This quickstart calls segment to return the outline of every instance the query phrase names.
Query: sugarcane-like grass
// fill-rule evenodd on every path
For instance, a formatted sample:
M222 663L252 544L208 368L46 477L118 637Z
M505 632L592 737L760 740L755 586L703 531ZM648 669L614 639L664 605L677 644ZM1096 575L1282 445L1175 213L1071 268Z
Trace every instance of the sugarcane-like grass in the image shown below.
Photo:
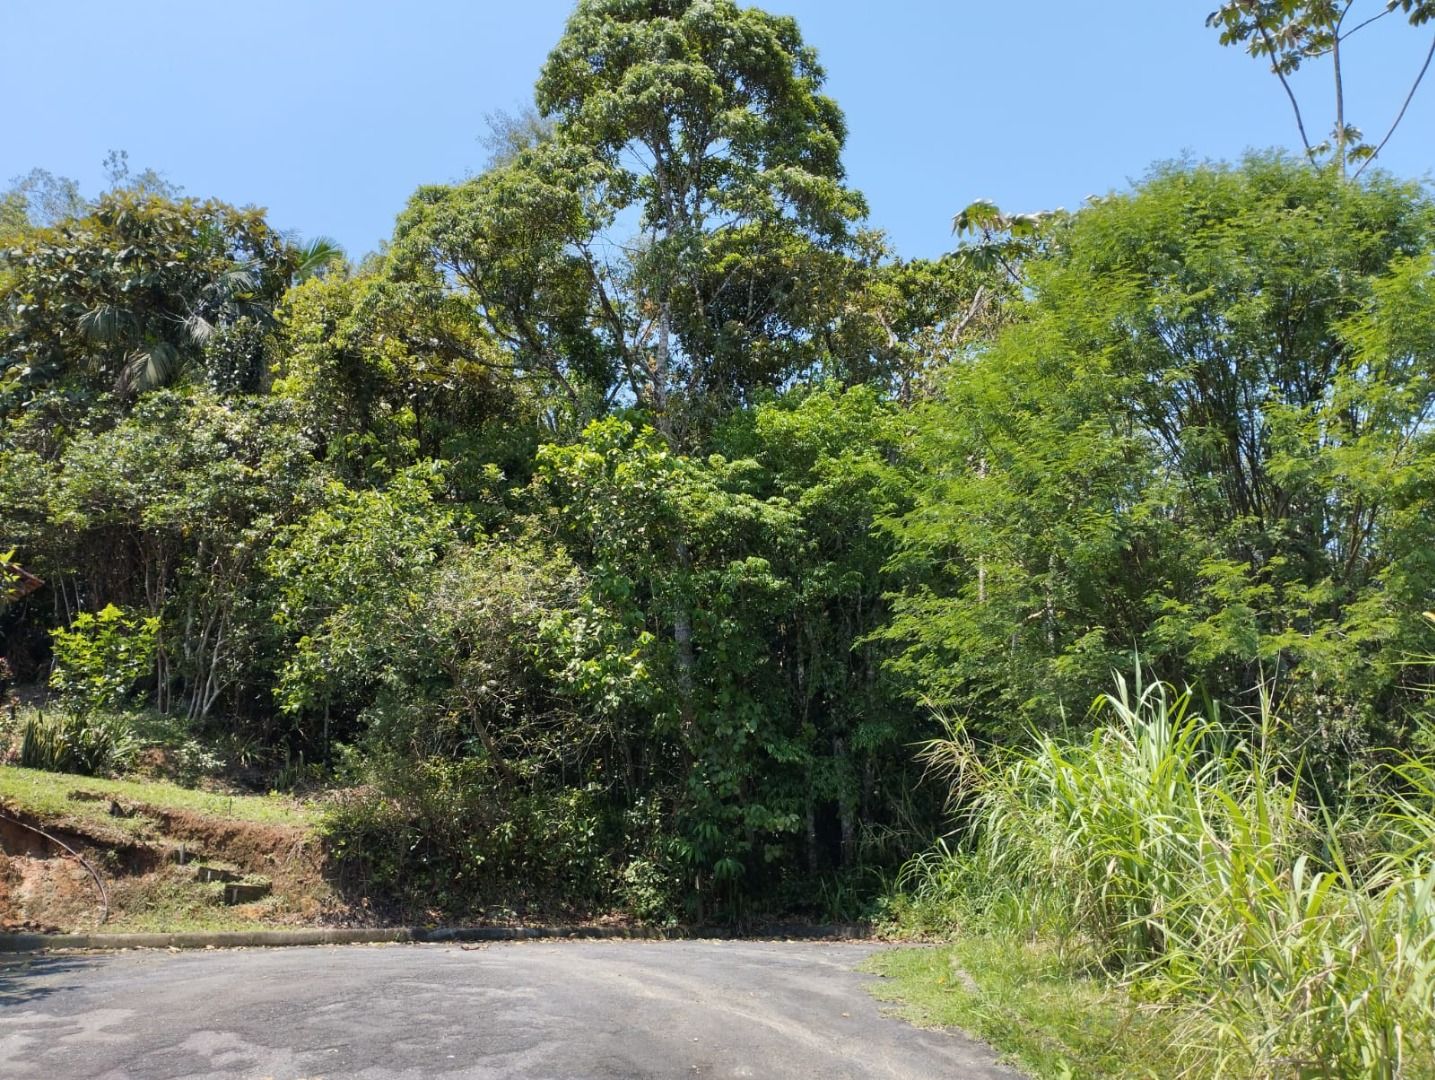
M1098 726L1081 739L1036 735L1023 750L978 748L958 724L926 749L927 760L947 777L959 819L958 842L909 863L901 883L910 922L953 925L969 933L1014 930L1090 959L1105 976L1151 1010L1169 1010L1172 1072L1193 1075L1392 1078L1435 1075L1435 765L1406 755L1367 770L1335 806L1310 794L1296 763L1268 749L1275 716L1269 704L1256 718L1227 716L1161 684L1129 685L1123 679L1100 706Z

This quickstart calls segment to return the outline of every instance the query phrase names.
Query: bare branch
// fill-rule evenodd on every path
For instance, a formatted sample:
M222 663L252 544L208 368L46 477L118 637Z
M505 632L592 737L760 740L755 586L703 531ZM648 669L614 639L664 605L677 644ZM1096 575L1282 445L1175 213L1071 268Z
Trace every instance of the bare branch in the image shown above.
M1285 74L1281 69L1276 46L1266 25L1257 18L1256 23L1272 59L1272 70L1278 77L1287 95L1293 109L1299 132L1308 158L1314 153L1306 131L1298 101Z
M1431 46L1421 68L1394 121L1384 137L1371 154L1356 172L1354 178L1358 178L1368 165L1375 160L1388 142L1403 119L1435 56L1435 38L1432 38Z
M1358 24L1349 31L1341 36L1347 40L1357 32L1392 13L1397 9L1393 7L1388 7L1375 15L1368 18Z
M1342 35L1340 31L1345 19L1349 14L1355 3L1355 0L1347 0L1346 4L1336 21L1333 30L1333 35L1338 41L1349 35Z

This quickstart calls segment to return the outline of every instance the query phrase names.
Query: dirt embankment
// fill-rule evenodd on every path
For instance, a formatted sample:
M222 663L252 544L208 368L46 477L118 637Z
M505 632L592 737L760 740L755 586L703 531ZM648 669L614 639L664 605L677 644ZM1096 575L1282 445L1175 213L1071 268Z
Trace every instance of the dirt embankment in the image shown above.
M80 790L69 795L88 812L43 819L0 801L0 931L89 931L97 928L123 930L338 924L347 922L347 910L325 880L322 844L312 831L289 826L212 818L189 811L127 802ZM107 814L96 813L107 802Z

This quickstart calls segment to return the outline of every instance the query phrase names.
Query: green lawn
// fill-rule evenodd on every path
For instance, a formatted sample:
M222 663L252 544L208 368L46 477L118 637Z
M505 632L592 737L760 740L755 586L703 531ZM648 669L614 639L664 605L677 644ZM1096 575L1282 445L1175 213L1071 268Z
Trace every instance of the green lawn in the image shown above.
M195 790L160 781L105 779L40 771L12 766L0 766L0 799L23 810L49 818L63 817L100 819L122 826L126 819L109 816L107 799L186 811L217 818L312 829L318 820L317 808L282 795L229 795ZM105 801L70 798L75 791L105 795Z
M1139 1007L1122 991L1080 973L1078 966L1049 946L1003 936L974 936L939 946L898 950L873 957L868 969L887 978L872 988L877 997L897 1004L900 1016L921 1026L957 1028L986 1041L1027 1074L1037 1078L1156 1078L1180 1076L1187 1062L1172 1054L1175 1019L1170 1013Z

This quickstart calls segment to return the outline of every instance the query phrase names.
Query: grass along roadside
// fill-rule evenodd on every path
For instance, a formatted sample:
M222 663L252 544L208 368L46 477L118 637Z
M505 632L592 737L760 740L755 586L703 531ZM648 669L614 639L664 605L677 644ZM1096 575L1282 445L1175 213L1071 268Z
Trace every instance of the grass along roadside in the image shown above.
M1008 1062L1037 1080L1067 1080L1071 1078L1144 1078L1177 1076L1192 1061L1172 1054L1178 1028L1171 1012L1138 1006L1126 992L1100 977L1082 970L1082 964L1050 943L1024 939L1014 934L981 934L934 946L893 950L871 958L866 969L884 978L870 988L878 999L894 1004L897 1015L921 1027L959 1029L992 1045Z
M319 815L315 807L281 795L231 795L186 788L168 782L133 779L108 779L42 771L6 765L0 767L0 801L26 812L48 818L75 818L107 821L122 826L127 819L110 816L107 800L155 807L166 810L186 811L212 818L311 829L317 826ZM82 798L86 793L104 796L102 800Z
M1039 736L1027 747L978 747L957 728L927 756L946 771L960 807L965 843L914 858L903 871L892 914L900 929L962 932L957 965L977 977L978 994L964 980L938 1014L1016 1053L1035 1055L1050 1037L1054 1056L1033 1071L1057 1077L1093 1034L1110 1045L1108 1066L1083 1062L1077 1075L1310 1077L1435 1077L1435 759L1394 756L1359 773L1335 805L1305 796L1296 766L1267 749L1277 716L1228 717L1195 709L1191 697L1158 684L1131 689L1121 682L1089 735L1073 739ZM907 1000L930 1010L945 1001L952 974L909 959L901 974ZM1046 944L963 959L960 950L1012 935ZM1160 1002L1162 1019L1132 1038L1110 1016L1141 1018L1145 1002ZM1061 984L1061 997L1077 1003L1069 1023L1039 992L1044 982ZM1159 1069L1149 1067L1148 1039L1159 1048ZM1017 1027L1001 1028L1003 1010Z
M317 806L281 796L246 796L200 791L157 780L100 778L0 766L0 807L25 822L52 831L85 856L103 879L108 899L108 919L101 925L99 896L86 871L51 846L33 844L17 825L0 823L13 834L8 856L0 853L0 923L7 928L109 933L221 931L323 925L347 919L347 908L327 879Z
M289 928L305 924L291 917L286 918L280 908L284 898L274 896L260 903L234 907L223 906L214 887L194 885L175 872L138 885L134 892L143 894L120 898L123 902L114 915L95 931L103 934L221 932Z

